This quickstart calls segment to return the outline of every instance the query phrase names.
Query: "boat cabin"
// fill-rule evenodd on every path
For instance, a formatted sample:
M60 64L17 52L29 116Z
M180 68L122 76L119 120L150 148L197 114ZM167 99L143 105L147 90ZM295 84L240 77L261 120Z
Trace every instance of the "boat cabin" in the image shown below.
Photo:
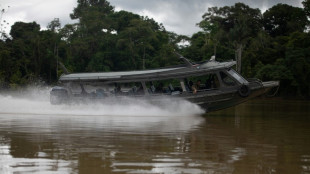
M59 80L62 87L56 87L51 90L51 95L57 96L52 99L51 97L51 102L55 104L63 102L68 99L77 98L103 99L109 97L118 97L127 96L131 97L144 96L173 95L171 96L185 95L194 95L202 93L213 93L217 90L230 90L239 88L240 85L248 84L248 81L238 74L232 67L235 63L235 61L223 62L210 61L200 65L193 65L168 68L151 70L116 72L88 73L75 73L62 75ZM65 98L59 101L55 98Z
M180 58L185 60L185 65L159 69L135 71L113 72L79 73L64 74L59 78L60 86L53 87L50 93L50 100L51 104L60 104L75 101L108 101L128 97L143 100L149 100L159 102L164 97L184 99L197 104L203 107L208 112L226 108L236 105L249 99L266 93L273 88L279 86L279 81L262 82L257 79L245 79L232 68L237 63L234 61L222 62L218 62L213 59L201 64L193 64L183 57Z

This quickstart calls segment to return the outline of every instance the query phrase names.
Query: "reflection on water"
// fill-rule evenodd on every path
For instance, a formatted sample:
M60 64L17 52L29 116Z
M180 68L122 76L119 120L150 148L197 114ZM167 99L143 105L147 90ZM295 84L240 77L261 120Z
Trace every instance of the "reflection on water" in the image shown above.
M233 108L200 116L195 114L183 115L161 115L143 114L131 115L91 115L87 116L72 114L65 115L29 112L28 114L0 112L0 173L129 173L263 173L310 173L310 104L305 102L277 101L258 100L249 102Z
M88 173L93 170L98 173L107 172L153 172L158 173L180 170L185 164L189 166L201 166L189 159L183 159L184 153L190 150L190 142L185 134L190 130L195 130L205 119L199 116L188 116L184 117L180 116L153 117L131 116L69 116L29 115L16 115L0 114L1 121L0 130L2 136L1 141L1 153L0 158L3 162L0 171L18 171L41 172L47 170L55 171L57 173L64 171L68 173L68 169L81 173ZM197 169L184 168L180 171L190 173L197 171Z

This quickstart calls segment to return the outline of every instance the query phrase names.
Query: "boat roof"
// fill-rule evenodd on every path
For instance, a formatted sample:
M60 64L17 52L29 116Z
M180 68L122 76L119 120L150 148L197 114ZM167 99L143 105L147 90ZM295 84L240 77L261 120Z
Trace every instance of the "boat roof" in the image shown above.
M221 69L229 68L237 63L235 61L223 62L211 61L206 62L206 63L198 65L186 66L170 68L166 68L149 70L131 71L111 72L102 72L80 73L75 73L65 74L60 77L59 81L64 82L102 82L106 83L125 82L136 82L143 81L162 80L174 78L184 78L192 76L198 76L210 73L210 72L217 71Z

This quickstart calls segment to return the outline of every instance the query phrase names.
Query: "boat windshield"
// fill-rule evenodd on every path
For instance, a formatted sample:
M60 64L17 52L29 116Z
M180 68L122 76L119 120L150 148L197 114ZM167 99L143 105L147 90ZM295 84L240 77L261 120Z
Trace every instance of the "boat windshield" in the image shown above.
M228 69L230 70L227 70L228 75L229 74L234 78L240 83L242 84L246 84L249 82L245 79L234 70L232 69Z

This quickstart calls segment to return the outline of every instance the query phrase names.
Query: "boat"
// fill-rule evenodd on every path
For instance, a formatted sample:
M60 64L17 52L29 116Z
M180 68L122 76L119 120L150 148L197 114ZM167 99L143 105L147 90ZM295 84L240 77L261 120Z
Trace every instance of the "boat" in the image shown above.
M147 70L132 71L112 72L73 73L69 73L65 70L66 73L60 76L59 81L59 86L54 86L50 92L50 102L52 105L76 102L87 102L91 101L102 102L109 102L111 101L118 102L124 99L146 100L156 104L165 99L180 100L186 100L201 106L206 112L210 112L234 106L253 98L268 93L271 89L279 87L279 81L273 81L263 82L258 79L246 79L236 72L233 68L237 61L232 61L220 62L216 61L214 56L208 61L196 64L192 63L180 54L180 58L186 63L178 66Z

